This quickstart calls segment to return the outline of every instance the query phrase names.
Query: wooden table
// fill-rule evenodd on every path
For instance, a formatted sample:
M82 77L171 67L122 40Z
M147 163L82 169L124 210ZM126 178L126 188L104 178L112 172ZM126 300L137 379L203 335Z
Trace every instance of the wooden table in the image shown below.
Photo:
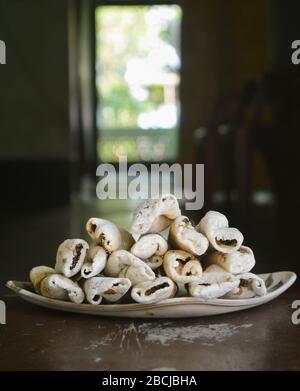
M80 315L44 309L25 302L11 293L4 285L8 279L25 280L31 267L41 264L53 265L57 246L64 238L71 237L84 236L84 223L90 215L103 216L103 211L97 211L94 206L90 208L76 209L63 208L35 216L17 216L1 223L1 253L0 298L6 302L7 310L7 325L0 325L0 370L151 370L155 369L186 370L278 370L283 369L300 370L300 325L293 325L291 321L292 310L291 305L293 301L300 298L300 291L296 285L276 300L260 307L235 313L207 318L172 320L131 320ZM257 261L256 271L282 270L289 267L275 266L272 254L266 247L261 247L263 251L257 251ZM120 218L125 225L129 214L110 210L112 220L117 222ZM265 260L266 253L270 253L269 264L261 265L260 259ZM276 250L276 243L270 239L271 246Z
M291 321L292 310L290 305L296 298L300 298L300 291L292 288L289 292L272 302L261 307L230 314L205 318L174 320L131 320L116 318L105 318L66 313L40 308L28 303L13 295L4 296L7 306L7 325L0 325L0 370L152 370L156 369L187 370L300 370L300 325L293 325Z

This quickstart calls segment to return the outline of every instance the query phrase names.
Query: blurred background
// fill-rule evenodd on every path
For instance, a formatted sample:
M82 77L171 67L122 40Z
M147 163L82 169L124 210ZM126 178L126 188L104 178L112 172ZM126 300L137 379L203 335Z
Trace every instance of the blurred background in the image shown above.
M296 0L183 0L179 1L93 0L0 0L0 39L6 43L6 65L0 65L0 83L1 257L1 290L6 279L26 279L28 269L34 265L54 263L57 245L66 237L87 236L84 232L85 221L92 215L107 218L127 228L130 224L130 213L136 202L123 200L101 201L96 198L96 167L101 162L116 163L121 155L126 155L129 163L205 163L205 201L203 210L186 213L197 223L207 209L219 210L229 216L230 223L243 231L246 243L254 249L257 261L256 272L283 270L300 270L296 247L300 214L299 175L300 67L292 63L292 42L300 38L299 24L300 2Z

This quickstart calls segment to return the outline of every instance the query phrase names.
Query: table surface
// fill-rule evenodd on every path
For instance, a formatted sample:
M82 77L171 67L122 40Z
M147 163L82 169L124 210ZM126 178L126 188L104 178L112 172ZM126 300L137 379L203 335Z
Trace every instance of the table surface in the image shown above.
M0 237L1 245L0 299L5 301L7 309L7 325L0 325L0 370L151 370L155 369L200 370L300 370L300 325L294 325L291 320L292 312L291 303L300 297L300 290L296 285L275 300L260 307L229 314L205 318L166 320L155 320L108 318L67 313L42 308L26 302L5 288L5 282L10 279L27 280L29 269L40 264L53 265L58 244L67 237L80 237L87 238L83 224L91 215L104 216L125 227L130 223L130 213L121 205L119 209L113 205L102 204L102 209L97 210L98 205L58 209L34 216L16 216L0 223L1 233ZM278 252L277 244L273 239L270 229L264 229L261 224L256 236L253 240L247 235L247 243L255 248L256 260L255 273L289 269L296 270L287 264L291 257L285 257L285 267L282 258L275 256ZM260 243L260 232L264 232L264 241ZM273 226L266 222L267 227Z
M235 313L204 318L159 320L108 318L67 313L42 308L26 302L12 294L8 294L3 297L7 307L7 325L0 325L0 370L186 370L300 370L300 325L294 325L291 320L292 310L291 303L300 296L300 290L292 288L272 302L259 307Z

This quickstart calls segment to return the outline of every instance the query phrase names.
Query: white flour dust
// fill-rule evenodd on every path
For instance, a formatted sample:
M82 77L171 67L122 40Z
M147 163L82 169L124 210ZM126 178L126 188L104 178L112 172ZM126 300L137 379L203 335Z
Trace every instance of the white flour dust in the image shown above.
M203 345L210 346L217 342L221 342L237 333L242 329L252 327L249 323L236 326L228 323L223 323L221 324L212 324L207 326L203 325L176 326L166 325L159 325L152 327L147 327L147 324L141 325L139 329L145 336L145 341L152 343L159 343L166 346L175 341L180 341L190 343L194 342L195 340L199 340Z
M237 325L226 323L222 323L206 325L197 324L184 326L177 326L175 322L165 322L161 323L151 322L143 323L138 325L132 322L125 326L115 324L115 330L107 333L101 340L91 340L88 346L84 347L85 350L94 350L102 346L107 346L113 344L117 344L121 350L130 349L133 343L141 352L145 345L144 342L151 344L157 343L167 347L174 342L192 343L196 341L204 346L213 346L238 333L242 330L252 327L254 324L248 323Z

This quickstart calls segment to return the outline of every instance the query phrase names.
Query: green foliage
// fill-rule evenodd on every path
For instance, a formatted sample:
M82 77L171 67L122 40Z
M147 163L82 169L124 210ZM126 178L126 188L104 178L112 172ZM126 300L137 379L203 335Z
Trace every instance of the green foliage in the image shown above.
M173 46L179 54L179 41L178 37L180 30L181 13L180 8L173 6L99 6L96 10L96 84L99 103L97 121L102 139L99 145L98 150L102 160L114 160L120 151L126 151L129 160L145 160L146 153L142 156L137 151L137 135L144 135L145 131L139 130L138 119L141 113L147 113L157 109L164 104L164 86L161 82L149 84L141 84L140 78L147 79L148 74L137 75L137 84L131 85L128 80L128 64L132 61L145 61L151 50L157 46L163 48L163 43ZM165 141L157 141L159 137L158 133L152 136L152 131L146 131L149 140L153 139L147 147L155 146L169 156L176 154L176 146L177 132L173 128L171 132L162 132L165 136ZM152 11L166 12L171 9L177 10L160 25L155 22L149 24L149 19ZM162 67L161 75L167 74L175 71L167 67ZM135 135L129 134L132 129L136 130ZM136 87L140 96L132 91ZM157 152L158 159L162 152Z

